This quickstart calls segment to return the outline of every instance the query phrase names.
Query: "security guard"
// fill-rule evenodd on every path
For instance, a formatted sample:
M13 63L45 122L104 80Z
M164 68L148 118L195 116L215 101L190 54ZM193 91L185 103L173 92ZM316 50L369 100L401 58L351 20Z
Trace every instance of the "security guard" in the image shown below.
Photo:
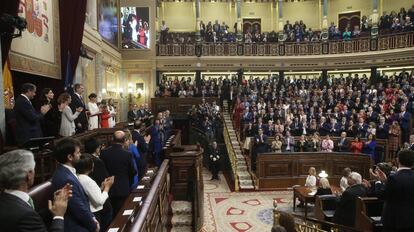
M220 161L221 155L220 157L219 150L217 144L218 143L214 141L212 144L212 147L210 157L209 155L210 161L210 169L212 173L212 179L210 180L219 180L218 174L220 169Z

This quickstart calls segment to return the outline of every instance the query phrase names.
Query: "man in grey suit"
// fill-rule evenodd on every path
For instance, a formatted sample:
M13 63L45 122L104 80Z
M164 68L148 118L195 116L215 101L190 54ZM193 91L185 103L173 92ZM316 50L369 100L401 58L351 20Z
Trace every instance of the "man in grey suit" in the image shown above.
M5 190L0 195L0 219L1 223L0 227L0 231L26 232L43 232L48 231L39 214L35 211L33 201L28 194L29 189L33 184L35 173L35 162L32 152L25 150L16 150L6 153L0 156L0 188ZM72 194L70 184L55 192L53 203L49 200L49 209L54 216L49 231L56 232L64 231L64 215L66 211L68 200Z

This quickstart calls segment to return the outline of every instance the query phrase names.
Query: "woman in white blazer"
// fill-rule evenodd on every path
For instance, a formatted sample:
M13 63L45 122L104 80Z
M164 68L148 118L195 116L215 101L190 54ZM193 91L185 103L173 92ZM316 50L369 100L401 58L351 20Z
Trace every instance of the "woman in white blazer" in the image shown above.
M97 96L95 93L91 93L88 98L89 98L88 107L90 115L89 116L89 130L91 130L99 128L99 120L98 116L100 112L100 109L97 104Z
M108 214L108 210L104 210L104 205L108 198L108 194L114 182L114 176L108 177L101 183L97 183L88 175L93 171L94 167L93 156L86 153L81 155L80 159L78 161L75 165L79 181L81 184L89 200L89 206L91 211L95 216L101 226L102 231L106 231L106 227L109 225L112 220L111 213Z
M59 96L58 101L58 103L61 104L65 105L62 111L61 124L59 134L62 136L71 136L75 134L75 125L74 121L79 115L83 110L83 108L81 107L77 108L74 114L69 106L71 102L71 96L67 93L63 93Z

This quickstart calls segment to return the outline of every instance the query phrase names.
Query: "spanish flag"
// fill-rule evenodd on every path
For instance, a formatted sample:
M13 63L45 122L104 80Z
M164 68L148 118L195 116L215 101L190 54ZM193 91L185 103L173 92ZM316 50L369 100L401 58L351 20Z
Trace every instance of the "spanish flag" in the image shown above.
M5 107L6 109L10 109L13 108L14 99L14 95L13 86L12 77L10 69L10 63L8 58L7 61L5 63L3 71L3 77L4 97L4 101Z

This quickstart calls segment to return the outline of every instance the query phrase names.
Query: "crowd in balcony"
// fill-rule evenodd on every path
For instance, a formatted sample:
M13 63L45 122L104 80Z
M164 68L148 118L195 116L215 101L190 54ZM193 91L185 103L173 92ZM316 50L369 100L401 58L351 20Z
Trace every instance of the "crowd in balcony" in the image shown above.
M303 20L296 21L293 25L289 20L285 23L282 32L262 32L256 24L244 32L242 40L246 43L270 43L277 42L281 38L289 42L317 42L322 39L321 35L322 33L306 26ZM414 5L409 10L405 10L405 8L401 8L398 14L394 10L388 15L385 11L380 18L378 24L379 32L384 34L389 33L394 33L405 32L414 30ZM237 42L237 24L234 24L234 32L229 32L229 27L225 22L219 23L217 19L213 24L210 20L206 25L202 20L199 25L200 36L202 41L211 43L232 42ZM365 36L369 36L372 26L372 19L366 16L362 16L360 24L352 26L349 24L341 31L338 26L332 22L328 29L328 38L331 40L349 40L352 38L356 38ZM160 43L175 43L182 44L195 43L195 33L168 33L168 28L163 21L161 29ZM283 32L283 37L278 34Z

